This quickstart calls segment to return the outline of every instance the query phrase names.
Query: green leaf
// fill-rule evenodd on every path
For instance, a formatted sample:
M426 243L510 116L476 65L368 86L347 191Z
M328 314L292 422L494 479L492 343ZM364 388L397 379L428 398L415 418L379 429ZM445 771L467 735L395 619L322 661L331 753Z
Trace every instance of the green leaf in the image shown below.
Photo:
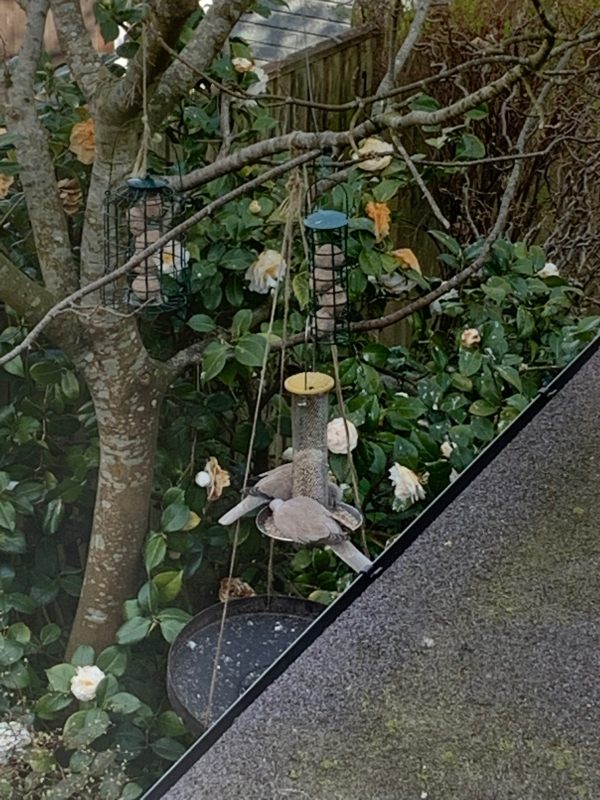
M57 498L52 500L48 503L44 517L43 526L44 532L52 535L58 531L63 520L65 511L63 502L61 498Z
M44 647L59 640L61 635L61 629L56 623L48 623L40 630L40 642Z
M24 367L22 357L18 355L2 366L7 373L8 373L18 377L24 377Z
M76 673L76 667L71 664L63 663L54 666L46 670L49 686L54 691L64 693L70 693L70 687L71 681Z
M200 333L212 332L216 326L214 321L210 316L202 314L195 314L187 321L187 325L193 330Z
M497 366L496 371L505 381L516 389L519 394L522 390L522 382L519 373L514 367L506 366Z
M475 375L480 369L483 362L483 358L480 352L461 347L459 355L459 370L462 375L469 377Z
M143 792L142 788L139 784L132 782L128 782L123 788L119 800L138 800L141 796Z
M392 411L387 413L393 426L395 423L391 421L397 416L404 420L409 420L418 419L426 412L426 408L424 404L418 397L399 397L395 398Z
M304 310L308 305L310 297L309 280L307 272L300 272L293 277L292 282L292 290L298 302L300 309Z
M532 335L535 330L535 321L533 316L530 311L520 305L517 309L516 321L517 323L517 331L520 337L527 339Z
M455 158L463 160L472 160L484 158L486 153L485 144L476 136L469 133L463 133L456 147Z
M202 376L205 381L211 380L218 376L223 369L227 360L231 348L227 343L211 342L207 347L203 354L202 363L203 371Z
M16 529L16 512L12 503L7 500L0 500L0 526L7 529L12 532Z
M475 416L486 417L495 414L499 408L483 399L479 399L471 404L468 411Z
M382 179L378 185L373 188L372 192L374 199L378 202L387 202L395 196L400 188L404 185L404 181L393 179Z
M180 591L182 586L183 571L165 571L153 577L152 582L158 591L161 602L170 602L176 598Z
M7 633L9 638L23 645L27 645L31 639L31 631L28 626L21 622L18 622L11 625L8 629Z
M36 383L45 386L60 382L62 375L62 369L57 363L49 361L41 361L32 365L29 370L30 375Z
M63 738L66 746L70 749L74 749L87 746L104 734L105 734L110 726L110 719L107 713L100 709L91 709L78 711L71 715L65 723L63 730Z
M164 509L161 516L161 527L166 532L173 532L181 530L185 526L189 519L190 515L190 510L188 506L181 503L173 503Z
M105 707L111 711L123 714L131 714L138 710L142 702L134 695L126 692L119 692L107 700Z
M75 374L71 370L67 370L62 375L60 384L62 392L66 399L72 401L76 400L78 398L80 389L78 380Z
M170 761L176 761L185 753L186 747L179 742L169 737L162 737L151 743L151 748L155 754L164 759Z
M167 547L165 537L160 534L152 534L146 543L144 549L144 562L146 570L150 574L152 570L158 566L163 562L166 555Z
M191 619L191 615L181 609L175 608L168 608L160 612L157 616L162 634L167 642L172 643L181 630L187 623Z
M442 245L449 252L458 257L462 256L462 251L460 245L457 240L442 231L435 230L431 230L427 232Z
M240 309L234 316L231 330L233 339L236 339L248 332L253 316L251 309Z
M73 700L73 696L60 692L48 692L39 698L36 702L34 707L36 715L42 719L51 720L55 718L56 714L69 706Z
M240 363L247 366L254 367L262 366L266 345L266 341L265 337L255 334L247 334L239 340L234 351L235 359Z
M136 616L124 623L117 632L117 642L122 645L127 645L134 644L144 639L149 633L152 623L150 619L143 617Z
M103 650L98 656L96 663L99 668L105 673L120 677L125 674L128 660L126 652L116 645L111 645Z
M185 727L179 716L173 710L168 710L161 713L157 720L157 730L166 737L173 737L182 736L187 732Z
M0 636L0 666L8 666L19 661L22 657L24 653L24 649L22 645L15 641L8 639L3 636Z
M74 652L71 658L71 664L78 666L89 666L94 664L95 654L93 647L86 645L79 645Z

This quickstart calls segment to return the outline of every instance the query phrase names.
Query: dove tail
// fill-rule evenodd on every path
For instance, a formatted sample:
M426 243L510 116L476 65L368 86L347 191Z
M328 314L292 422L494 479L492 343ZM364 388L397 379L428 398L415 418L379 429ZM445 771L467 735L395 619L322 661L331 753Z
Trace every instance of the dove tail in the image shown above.
M372 566L372 562L365 556L349 541L336 543L331 545L331 548L337 556L343 560L347 564L357 573L366 571Z
M249 495L239 503L219 518L218 523L224 526L230 525L255 509L267 504L269 502L269 498L259 495Z

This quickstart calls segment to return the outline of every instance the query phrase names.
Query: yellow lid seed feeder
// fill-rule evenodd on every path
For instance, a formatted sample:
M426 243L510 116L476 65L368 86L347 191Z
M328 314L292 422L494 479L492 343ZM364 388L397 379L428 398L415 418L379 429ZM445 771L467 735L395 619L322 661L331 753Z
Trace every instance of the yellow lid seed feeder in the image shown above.
M328 416L328 395L335 384L330 376L316 372L303 372L286 379L285 387L292 397L292 431L293 455L291 497L272 497L267 507L260 511L256 520L259 530L271 538L302 545L330 546L333 552L358 572L368 570L372 562L353 545L349 537L351 532L363 525L360 511L341 501L341 489L328 481L327 424Z

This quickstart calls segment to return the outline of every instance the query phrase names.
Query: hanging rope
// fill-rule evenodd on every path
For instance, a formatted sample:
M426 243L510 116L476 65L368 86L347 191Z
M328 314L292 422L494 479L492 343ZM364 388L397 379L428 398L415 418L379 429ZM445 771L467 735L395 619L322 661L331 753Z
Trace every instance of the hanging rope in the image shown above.
M142 29L141 41L142 51L142 121L143 127L140 147L132 171L132 177L139 177L144 178L147 174L147 159L151 135L151 130L149 125L147 93L147 31L146 24L144 21Z
M242 488L242 495L246 491L250 475L251 461L259 419L262 396L264 391L269 353L281 281L278 281L273 291L270 314L268 323L266 344L262 362L258 389L255 404ZM212 718L212 709L218 676L218 669L224 635L229 598L227 593L223 605L209 690L205 721L208 726ZM295 212L295 202L290 202L287 212L282 244L282 256L284 256L286 277L290 269L291 253ZM240 520L238 520L235 528L229 567L228 578L230 582L234 572L239 541ZM290 199L295 200L296 192L295 187L298 182L292 174L288 183L289 192L293 192ZM269 567L268 583L272 581L272 562Z

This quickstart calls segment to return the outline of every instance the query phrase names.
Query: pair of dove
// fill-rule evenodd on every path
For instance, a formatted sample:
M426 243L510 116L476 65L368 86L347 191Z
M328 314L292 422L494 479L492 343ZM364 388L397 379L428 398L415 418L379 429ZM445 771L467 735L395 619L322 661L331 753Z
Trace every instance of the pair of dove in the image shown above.
M358 526L355 518L338 505L342 497L342 492L339 487L329 481L327 489L331 510L310 497L300 496L292 497L293 479L293 464L284 464L260 476L256 484L250 488L247 496L218 520L221 525L229 525L253 510L268 504L272 512L273 537L290 541L300 545L328 545L343 560L357 572L363 571L371 566L371 562L350 542L347 532L342 528L341 524L353 530Z

